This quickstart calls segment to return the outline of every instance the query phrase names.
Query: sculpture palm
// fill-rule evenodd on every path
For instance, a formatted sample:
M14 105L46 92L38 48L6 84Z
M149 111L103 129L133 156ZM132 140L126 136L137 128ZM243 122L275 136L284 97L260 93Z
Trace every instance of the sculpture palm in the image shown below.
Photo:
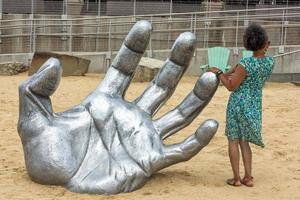
M19 88L20 100L20 112L18 130L23 146L27 170L31 178L38 183L62 185L75 192L98 193L115 193L132 191L143 186L149 177L159 170L179 162L186 161L192 157L208 144L215 133L218 125L215 120L206 120L195 133L182 142L174 145L164 145L163 140L191 123L211 99L219 82L213 73L205 73L197 82L194 88L181 104L157 120L153 120L152 117L158 109L172 95L178 82L188 66L195 49L196 41L194 34L186 32L180 35L173 46L169 57L160 71L141 96L133 102L128 102L122 98L133 76L135 69L147 47L151 31L151 24L146 21L138 21L128 35L102 82L83 102L67 111L60 113L53 112L49 96L53 94L59 84L61 72L60 64L57 59L51 58L28 80L22 83Z

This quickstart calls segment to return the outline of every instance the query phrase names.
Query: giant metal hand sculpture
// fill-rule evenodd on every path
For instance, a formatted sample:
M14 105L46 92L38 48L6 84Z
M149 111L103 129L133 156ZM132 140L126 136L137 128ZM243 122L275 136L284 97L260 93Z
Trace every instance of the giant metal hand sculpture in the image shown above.
M133 102L128 102L122 98L133 76L135 69L147 47L151 31L151 24L146 21L137 22L130 32L102 82L82 103L62 113L53 113L50 96L55 92L60 80L61 70L59 61L53 58L49 59L30 79L22 83L19 88L20 100L20 112L18 130L23 146L27 170L31 178L38 183L62 185L75 192L98 193L115 193L132 191L143 186L150 176L159 170L179 162L185 161L191 158L207 145L215 133L218 125L215 120L206 120L195 133L182 142L174 145L164 145L162 140L190 124L211 99L217 87L218 83L216 76L212 73L205 73L197 82L192 92L173 110L156 120L151 120L154 114L173 93L179 80L188 66L196 46L196 40L194 34L186 32L180 35L173 46L169 57L160 71L141 96Z

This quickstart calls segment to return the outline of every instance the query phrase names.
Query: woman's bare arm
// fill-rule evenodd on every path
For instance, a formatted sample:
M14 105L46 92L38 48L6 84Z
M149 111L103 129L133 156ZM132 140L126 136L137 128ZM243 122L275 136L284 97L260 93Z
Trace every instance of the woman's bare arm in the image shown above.
M229 74L229 72L220 74L219 77L220 80L223 84L229 91L233 91L237 89L245 78L246 76L246 72L245 68L241 65L237 65ZM208 71L210 71L214 73L216 73L220 70L217 68L212 67L214 68L209 68Z
M226 72L223 74L229 75L233 73L234 73L234 70L235 72L237 65L238 67L238 64L236 65L233 67L232 67Z

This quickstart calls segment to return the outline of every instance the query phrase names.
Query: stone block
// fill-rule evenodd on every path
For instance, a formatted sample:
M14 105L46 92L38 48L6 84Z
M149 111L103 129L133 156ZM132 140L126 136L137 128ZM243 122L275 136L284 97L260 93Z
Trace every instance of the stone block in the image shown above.
M35 73L42 65L44 63L50 58L53 57L59 59L60 62L63 70L62 75L63 76L81 76L87 73L89 67L90 61L90 60L78 57L65 54L61 54L50 52L35 52L33 57L32 59L31 66L29 69L28 75L31 75Z
M159 60L151 58L146 57L142 57L142 58L136 70L133 80L133 82L148 82L152 80L158 72L163 65L164 63L164 61Z
M30 67L24 64L19 62L12 62L14 61L10 62L0 63L0 75L15 75L19 73L27 71L29 68Z

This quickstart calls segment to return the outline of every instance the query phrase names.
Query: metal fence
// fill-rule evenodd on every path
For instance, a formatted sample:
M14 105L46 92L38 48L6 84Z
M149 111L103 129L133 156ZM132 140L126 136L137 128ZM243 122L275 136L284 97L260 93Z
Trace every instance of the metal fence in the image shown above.
M300 45L300 7L281 7L279 8L269 8L215 11L206 11L182 13L141 15L135 15L118 17L98 16L80 16L58 15L18 14L20 15L7 14L3 14L0 27L0 53L25 53L39 51L78 52L107 52L118 51L125 37L132 26L138 20L145 19L152 22L154 30L148 48L148 52L151 57L153 50L170 49L177 36L182 32L186 31L190 31L196 34L197 40L197 48L205 48L214 46L237 47L241 47L243 32L247 25L254 22L261 24L266 28L272 46L277 46L282 49L286 46Z

